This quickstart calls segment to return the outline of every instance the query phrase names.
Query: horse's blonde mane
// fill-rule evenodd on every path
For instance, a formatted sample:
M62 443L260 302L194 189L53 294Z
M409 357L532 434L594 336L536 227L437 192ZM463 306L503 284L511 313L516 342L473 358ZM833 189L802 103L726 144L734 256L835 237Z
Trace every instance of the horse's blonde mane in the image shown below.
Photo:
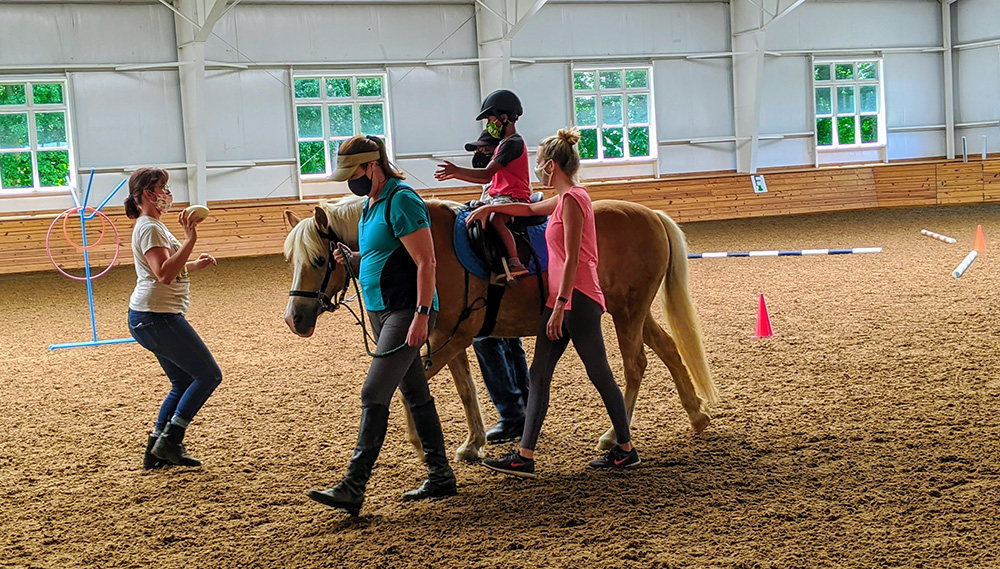
M358 222L361 216L366 198L351 195L340 198L333 202L322 200L317 204L325 210L333 232L348 245L356 246L358 239ZM303 218L291 231L284 242L284 254L286 261L290 262L294 259L305 261L319 257L325 257L327 252L315 224L314 217ZM464 204L448 200L426 200L429 206L438 203L456 213Z
M330 227L334 233L347 244L356 246L358 239L357 225L361 215L364 204L366 198L351 195L341 198L334 202L321 200L318 205L326 212ZM326 257L327 251L315 223L315 217L308 217L303 219L291 230L284 243L284 254L286 261L299 260L303 262L319 257Z

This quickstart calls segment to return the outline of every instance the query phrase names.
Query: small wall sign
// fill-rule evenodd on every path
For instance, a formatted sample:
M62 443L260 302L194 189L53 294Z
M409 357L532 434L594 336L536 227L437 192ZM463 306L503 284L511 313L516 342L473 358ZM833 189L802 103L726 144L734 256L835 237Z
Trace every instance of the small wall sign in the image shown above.
M753 188L755 194L760 194L767 193L767 189L764 177L764 175L752 175L751 180Z

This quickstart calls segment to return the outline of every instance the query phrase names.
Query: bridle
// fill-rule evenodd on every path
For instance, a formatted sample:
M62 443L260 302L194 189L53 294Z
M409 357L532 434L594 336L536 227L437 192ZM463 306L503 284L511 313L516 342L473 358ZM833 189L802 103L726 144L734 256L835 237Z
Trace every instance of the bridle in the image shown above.
M339 239L332 230L319 231L321 237L328 240L328 252L326 272L319 291L290 290L289 297L300 297L317 299L320 305L321 312L335 312L343 303L353 275L351 271L346 271L343 287L331 297L326 294L328 283L337 264L333 254L337 250ZM349 263L349 251L340 251Z

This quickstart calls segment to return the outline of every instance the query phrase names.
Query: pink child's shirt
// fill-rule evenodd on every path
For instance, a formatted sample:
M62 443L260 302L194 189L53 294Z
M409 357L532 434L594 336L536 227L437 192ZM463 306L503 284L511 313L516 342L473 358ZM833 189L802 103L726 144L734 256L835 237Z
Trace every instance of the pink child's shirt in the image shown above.
M599 304L606 311L605 299L599 283L598 274L598 249L594 213L591 200L587 192L583 187L573 186L564 194L560 196L555 210L549 219L545 234L548 250L549 261L548 268L548 297L545 305L553 309L558 295L566 259L563 215L563 204L568 199L575 199L582 210L584 219L578 266L573 287L573 291L579 291ZM572 310L572 293L565 306L565 310Z

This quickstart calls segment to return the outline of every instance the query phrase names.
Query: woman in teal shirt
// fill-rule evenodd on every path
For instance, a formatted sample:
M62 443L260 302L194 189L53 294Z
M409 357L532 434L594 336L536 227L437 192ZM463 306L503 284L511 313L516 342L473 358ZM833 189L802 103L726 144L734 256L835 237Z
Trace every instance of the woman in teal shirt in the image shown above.
M330 178L346 182L354 194L368 197L359 224L359 253L351 252L347 260L339 251L334 255L339 264L351 262L358 275L363 297L377 341L377 352L390 354L373 358L361 392L362 412L357 445L344 478L331 489L308 491L309 498L353 515L360 513L366 485L386 434L391 397L398 386L410 410L426 457L428 477L418 489L402 494L405 501L451 496L457 493L455 477L448 460L438 414L429 391L419 352L435 323L438 308L435 281L436 264L428 210L421 198L403 182L404 175L389 163L383 141L376 137L357 136L340 145L336 168Z

